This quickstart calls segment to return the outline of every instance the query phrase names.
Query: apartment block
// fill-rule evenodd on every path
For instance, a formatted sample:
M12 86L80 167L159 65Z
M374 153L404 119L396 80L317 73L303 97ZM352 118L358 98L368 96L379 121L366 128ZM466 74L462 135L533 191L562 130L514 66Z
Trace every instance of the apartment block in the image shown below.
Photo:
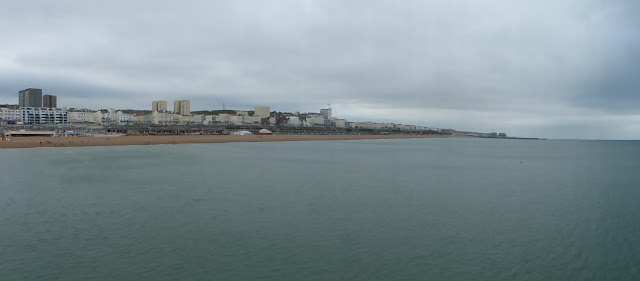
M164 111L168 111L168 102L166 101L162 101L153 101L152 104L152 111L162 112Z
M174 113L180 115L191 115L190 105L190 101L188 100L181 100L177 101L174 101Z
M22 122L30 124L68 124L68 113L66 109L56 108L32 107L21 107L22 115Z
M57 108L57 96L53 95L44 95L42 99L42 106L48 108Z
M264 106L255 106L254 116L256 116L262 118L269 118L270 116L270 107Z
M18 92L20 93L19 94L19 106L20 108L25 107L42 107L42 103L43 99L42 94L42 89L29 88Z

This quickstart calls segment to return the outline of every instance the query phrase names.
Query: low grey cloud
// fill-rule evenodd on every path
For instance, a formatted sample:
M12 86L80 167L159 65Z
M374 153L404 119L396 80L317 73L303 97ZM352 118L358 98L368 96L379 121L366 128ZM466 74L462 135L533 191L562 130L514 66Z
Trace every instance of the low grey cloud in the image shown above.
M577 138L640 138L640 131L632 130L639 119L640 89L636 77L640 70L640 20L637 16L640 6L636 1L567 0L559 1L456 0L452 1L293 1L168 1L24 1L4 0L0 12L0 102L17 99L17 90L35 86L58 95L62 106L101 108L148 108L152 100L191 99L193 109L216 109L223 106L250 108L254 105L268 105L280 111L316 111L330 102L336 115L359 121L376 120L480 131L496 130L522 136Z

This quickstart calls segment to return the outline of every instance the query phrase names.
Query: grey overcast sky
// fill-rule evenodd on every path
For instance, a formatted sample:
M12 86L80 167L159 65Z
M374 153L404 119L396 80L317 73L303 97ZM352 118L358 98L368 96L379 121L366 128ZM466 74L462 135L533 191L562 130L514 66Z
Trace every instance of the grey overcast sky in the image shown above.
M191 99L193 110L229 108L250 109L256 105L268 105L274 110L316 112L330 103L336 116L355 121L383 121L467 130L506 132L511 135L556 138L619 139L640 139L640 1L571 0L537 1L494 0L390 1L365 0L181 1L0 0L0 103L17 104L19 90L31 87L44 89L44 93L58 95L59 106L68 107L149 109L153 100Z

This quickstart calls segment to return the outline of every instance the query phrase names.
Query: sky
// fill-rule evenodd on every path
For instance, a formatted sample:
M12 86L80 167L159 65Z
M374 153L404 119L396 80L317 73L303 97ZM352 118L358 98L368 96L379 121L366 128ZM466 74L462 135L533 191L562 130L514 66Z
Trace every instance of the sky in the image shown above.
M390 122L485 132L495 131L523 137L595 139L640 139L640 1L567 0L551 1L475 0L417 1L339 0L208 1L124 0L96 1L0 0L0 103L18 104L18 90L40 87L45 94L57 95L59 107L139 109L150 109L152 100L190 99L192 110L231 109L251 109L257 105L266 105L277 111L318 112L330 103L334 116L352 121Z

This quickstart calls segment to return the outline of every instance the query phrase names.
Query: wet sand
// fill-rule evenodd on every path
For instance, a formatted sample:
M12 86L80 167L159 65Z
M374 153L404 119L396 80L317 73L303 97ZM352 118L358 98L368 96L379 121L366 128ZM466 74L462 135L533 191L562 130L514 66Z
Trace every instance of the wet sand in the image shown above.
M197 143L218 143L241 142L275 142L298 141L319 141L342 140L392 139L425 138L445 138L453 136L425 135L260 135L241 136L237 135L167 135L165 136L125 136L103 137L11 137L9 141L0 141L0 149L5 148L26 148L49 147L74 147L97 146L147 145L188 144Z

